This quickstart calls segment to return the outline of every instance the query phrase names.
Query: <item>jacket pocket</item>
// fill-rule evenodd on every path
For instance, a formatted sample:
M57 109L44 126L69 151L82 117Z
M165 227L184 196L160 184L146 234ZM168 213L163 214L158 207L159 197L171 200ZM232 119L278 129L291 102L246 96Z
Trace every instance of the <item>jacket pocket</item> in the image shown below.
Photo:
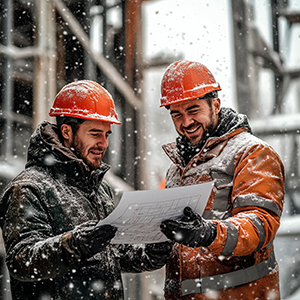
M230 212L232 207L231 199L231 195L233 183L232 179L234 177L225 173L215 171L211 171L210 175L214 181L215 183L216 191L215 198L213 202L213 208L211 212L206 212L206 215L204 217L212 219L225 219L231 216Z

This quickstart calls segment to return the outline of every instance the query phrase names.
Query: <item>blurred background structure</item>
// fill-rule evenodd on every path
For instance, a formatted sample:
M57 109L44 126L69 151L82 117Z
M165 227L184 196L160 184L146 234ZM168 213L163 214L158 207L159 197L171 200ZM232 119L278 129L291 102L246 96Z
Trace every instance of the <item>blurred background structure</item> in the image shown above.
M56 94L64 85L74 80L87 79L94 80L105 86L114 98L122 126L113 126L113 133L105 159L112 167L106 179L114 189L117 203L122 192L128 190L158 188L169 163L160 148L162 143L174 140L176 134L166 111L159 108L160 80L165 69L172 62L181 59L197 60L207 65L223 88L220 96L222 103L248 115L255 134L269 142L281 155L286 167L286 202L282 224L275 242L277 258L280 266L282 300L300 299L300 241L300 160L299 156L300 132L300 3L296 0L225 0L209 1L187 0L91 0L87 1L69 0L0 0L0 194L9 181L24 168L28 141L32 132L42 120L55 121L47 115ZM125 299L163 299L164 271L150 273L124 275ZM0 299L10 300L9 279L4 262L5 251L0 237Z

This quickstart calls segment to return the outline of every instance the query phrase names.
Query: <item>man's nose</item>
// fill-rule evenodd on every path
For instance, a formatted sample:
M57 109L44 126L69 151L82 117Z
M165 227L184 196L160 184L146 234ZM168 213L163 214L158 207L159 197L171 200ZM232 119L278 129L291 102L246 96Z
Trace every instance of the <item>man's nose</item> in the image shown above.
M102 147L107 148L109 144L108 139L109 138L105 136L101 136L97 142L97 146L98 146Z
M182 126L185 127L185 128L190 126L193 122L193 118L191 116L187 115L183 115L183 119Z

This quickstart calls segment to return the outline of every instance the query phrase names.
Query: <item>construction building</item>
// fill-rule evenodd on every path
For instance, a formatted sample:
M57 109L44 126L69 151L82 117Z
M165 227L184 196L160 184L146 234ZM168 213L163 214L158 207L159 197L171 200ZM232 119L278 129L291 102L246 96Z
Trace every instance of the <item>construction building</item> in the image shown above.
M143 61L142 10L144 0L92 0L88 1L68 0L1 0L0 33L0 58L0 193L7 183L24 168L28 141L34 129L43 120L53 121L48 116L49 109L57 92L66 84L75 80L86 79L94 80L100 83L112 94L122 125L115 128L105 160L113 167L106 178L115 191L117 200L122 191L147 188L147 169L144 164L144 157L146 152L145 139L143 80L144 71L156 66L166 66L174 60L169 57L150 63ZM296 217L300 212L300 163L299 159L300 105L300 65L293 65L285 55L283 49L292 48L294 35L299 37L300 11L294 9L293 1L285 0L266 0L269 17L268 29L272 34L272 42L265 41L255 17L255 1L231 0L233 37L232 45L234 49L236 69L236 86L239 112L246 113L249 117L255 133L269 142L277 145L286 165L287 216ZM163 290L157 291L152 287L153 293L149 294L148 281L139 275L132 275L130 280L124 278L128 299L163 299ZM9 278L4 265L4 248L0 241L2 255L0 285L0 299L10 300L9 285ZM268 103L264 104L262 113L261 99L263 92L262 76L267 76L272 82ZM292 287L282 289L283 299L290 299L300 286L294 279ZM283 226L283 231L279 232L279 240L288 237L293 240L299 238L300 232L287 233ZM299 272L300 256L294 265L293 280ZM157 276L163 281L163 274L158 271ZM291 282L287 274L283 280ZM281 44L284 36L285 44ZM296 30L298 34L292 34Z

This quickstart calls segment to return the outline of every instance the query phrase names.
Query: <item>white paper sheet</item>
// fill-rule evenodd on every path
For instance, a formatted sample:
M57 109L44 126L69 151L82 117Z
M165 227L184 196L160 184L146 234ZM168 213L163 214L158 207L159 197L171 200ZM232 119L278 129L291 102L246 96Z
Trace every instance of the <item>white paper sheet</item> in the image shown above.
M183 215L183 211L186 206L190 207L199 214L202 215L213 186L213 182L209 182L196 185L166 189L136 191L124 192L118 205L114 211L106 218L98 223L97 225L110 224L118 228L116 235L111 242L114 243L132 243L136 244L145 243L154 243L166 241L167 239L160 229L160 225L163 220L173 218L177 218Z

